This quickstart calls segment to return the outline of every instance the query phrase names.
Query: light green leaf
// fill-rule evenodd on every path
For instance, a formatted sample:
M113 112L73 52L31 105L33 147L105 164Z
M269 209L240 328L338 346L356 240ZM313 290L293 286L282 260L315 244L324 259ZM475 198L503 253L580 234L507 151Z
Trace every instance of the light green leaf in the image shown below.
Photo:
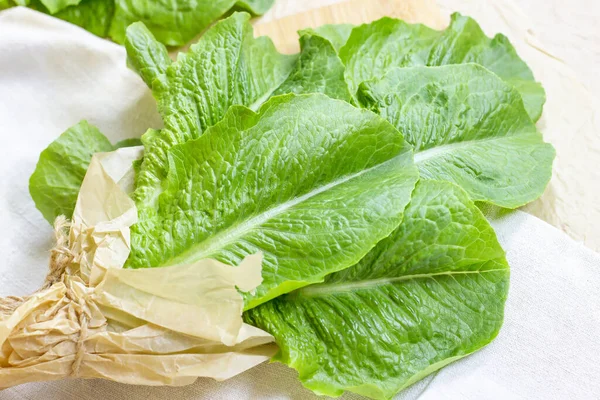
M550 179L555 152L552 146L545 143L525 110L519 93L512 87L484 68L476 64L464 64L439 67L392 68L382 79L362 83L358 95L361 104L386 118L404 134L406 139L415 148L415 160L423 178L452 181L465 189L474 201L483 201L509 208L516 208L537 199L543 192Z
M437 66L466 63L477 63L487 68L520 90L524 98L528 114L535 122L540 118L545 100L544 90L534 79L532 72L518 56L515 50L506 37L500 34L491 39L485 36L478 24L471 18L453 14L450 26L445 31L437 31L420 24L414 25L395 19L387 18L355 28L347 42L340 50L340 56L346 67L346 76L351 92L355 93L362 82L382 77L392 68L418 66Z
M52 224L59 214L71 218L82 183L94 153L113 151L120 148L137 146L141 144L140 140L133 138L120 141L113 146L107 138L94 126L85 121L81 121L63 133L41 153L36 168L29 181L29 191L37 207L42 213L45 219Z
M155 267L188 263L205 258L214 258L231 265L249 254L264 253L263 282L254 296L246 296L246 307L251 308L277 296L303 286L320 281L329 273L343 269L357 262L378 242L398 226L418 176L412 160L412 152L398 131L386 121L372 113L322 95L276 96L263 105L258 114L244 107L232 107L223 120L197 139L170 149L168 175L154 215L145 214L132 229L132 251L126 267Z
M274 4L275 0L238 0L233 7L234 10L244 10L252 14L257 15L261 15L266 13Z
M54 14L70 6L74 6L79 4L83 0L40 0L41 3L48 9L51 14Z
M541 116L543 111L543 107L546 100L544 89L538 82L516 78L514 79L506 79L505 81L514 87L522 97L525 108L532 119L536 122Z
M160 42L168 46L181 46L186 44L216 21L233 9L245 10L252 14L257 15L265 13L273 4L275 0L163 0L159 1L149 0L30 0L17 0L17 5L28 6L39 11L49 14L77 25L101 37L109 37L117 43L124 43L126 38L126 28L134 22L143 22ZM0 0L0 9L13 6L9 0Z
M198 136L202 131L220 121L225 113L231 105L243 105L256 110L289 75L296 60L295 56L283 55L277 52L271 40L266 37L254 38L253 29L249 21L250 15L243 13L237 13L217 24L203 35L199 42L193 45L188 53L180 53L177 61L169 66L164 74L154 86L154 92L166 127L173 130L191 132L192 138Z
M273 95L293 93L299 94L322 93L327 95L332 98L343 100L352 103L353 100L346 83L344 79L344 73L345 69L332 44L327 40L319 36L307 33L302 36L300 40L301 46L301 53L289 77L274 93Z
M0 0L0 11L6 9L13 7L15 5L9 0Z
M236 0L169 0L161 1L139 0L115 0L115 11L110 30L110 35L112 39L119 43L125 42L126 29L131 23L142 21L160 42L168 46L179 46L187 43L234 7L238 6L254 14L262 14L272 6L274 0L258 0L237 2Z
M163 118L165 129L152 135L152 140L146 140L145 157L138 176L135 197L140 210L153 205L160 191L160 181L166 177L167 165L166 154L171 147L199 137L206 129L220 121L231 105L243 105L255 109L260 106L287 77L291 71L297 57L278 54L271 40L265 37L254 38L248 13L235 13L206 32L197 44L193 45L188 53L180 54L176 62L169 65L164 73L153 80L153 93L157 100L159 111ZM155 60L146 57L159 44L153 44L150 36L146 35L141 43L147 47L128 53L132 64L141 70L157 71ZM131 37L136 32L131 30Z
M29 6L38 11L51 14L55 17L79 26L100 37L107 37L115 9L114 0L81 0L76 6L70 6L53 13L38 0L33 0Z
M165 73L172 61L165 46L156 40L152 34L143 23L139 22L130 25L127 29L126 39L124 44L128 55L128 65L135 70L149 87L152 88L152 83L156 78Z
M401 390L448 364L476 351L492 341L501 327L509 279L509 267L492 228L464 191L450 183L425 181L417 185L401 225L355 266L327 277L325 283L309 286L273 300L245 313L245 321L273 334L281 350L276 359L296 369L303 384L318 394L338 396L347 390L376 399L389 399Z
M441 33L421 24L409 24L404 21L386 17L377 21L354 28L347 42L339 51L342 60L346 67L346 78L351 92L355 93L362 82L378 78L386 74L392 68L420 65L426 65L429 53L435 42L440 37Z
M143 145L142 141L138 138L128 138L130 139L125 139L118 142L113 146L113 150L116 150L122 148L130 147L134 147Z
M354 26L350 24L329 24L314 28L309 28L301 31L298 33L302 36L306 34L311 34L315 36L319 36L329 41L334 47L337 52L346 44Z
M106 137L95 127L91 125L86 121L81 122L65 131L62 135L48 146L41 154L36 168L29 181L29 189L36 206L42 213L45 219L52 224L58 215L62 215L71 218L80 188L93 154L100 152L112 151L113 147Z

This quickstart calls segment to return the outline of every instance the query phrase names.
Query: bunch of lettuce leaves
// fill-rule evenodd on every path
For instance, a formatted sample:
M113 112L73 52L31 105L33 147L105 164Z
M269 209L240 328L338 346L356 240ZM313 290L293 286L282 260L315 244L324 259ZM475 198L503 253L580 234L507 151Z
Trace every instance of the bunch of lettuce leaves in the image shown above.
M163 0L159 1L147 0L0 0L0 10L14 6L25 6L77 25L100 37L109 38L121 44L125 41L126 30L129 25L139 21L143 22L159 41L168 46L181 46L188 43L216 21L233 10L244 10L255 15L262 15L271 8L275 0Z
M263 283L253 294L245 294L246 321L273 334L281 350L275 359L297 370L302 383L317 393L336 396L348 391L384 400L441 367L481 349L495 338L502 324L510 270L496 235L475 202L515 209L540 197L550 179L554 149L544 141L535 124L542 111L545 93L505 36L486 37L474 20L455 13L447 30L438 31L388 18L360 26L327 26L300 32L301 54L280 55L268 38L254 38L248 14L236 13L212 27L190 50L172 62L165 48L141 22L128 27L125 43L130 64L154 93L165 127L149 130L141 137L145 156L137 163L134 197L140 220L132 229L132 249L126 268L145 268L188 263L210 257L236 266L248 254L264 253ZM49 222L62 213L69 216L91 154L115 148L95 127L83 122L64 133L44 151L29 184L32 197Z

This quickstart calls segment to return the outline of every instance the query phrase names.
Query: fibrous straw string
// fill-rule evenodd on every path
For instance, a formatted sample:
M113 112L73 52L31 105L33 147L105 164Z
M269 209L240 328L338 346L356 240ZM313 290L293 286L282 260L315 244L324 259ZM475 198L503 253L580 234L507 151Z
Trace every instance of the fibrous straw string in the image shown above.
M58 216L54 223L55 246L51 251L51 255L49 265L49 269L43 285L36 293L47 289L57 282L61 280L67 267L74 258L69 248L69 230L70 224L65 216ZM15 311L29 296L22 297L12 296L0 298L0 315L8 315Z

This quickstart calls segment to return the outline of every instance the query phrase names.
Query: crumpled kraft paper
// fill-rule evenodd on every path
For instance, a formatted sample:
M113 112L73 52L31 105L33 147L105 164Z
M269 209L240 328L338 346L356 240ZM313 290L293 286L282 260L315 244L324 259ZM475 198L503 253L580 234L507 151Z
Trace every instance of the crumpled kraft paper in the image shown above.
M128 270L122 268L130 252L130 228L137 220L137 209L127 193L131 188L132 161L141 156L142 148L125 148L112 153L104 153L94 156L82 186L67 239L64 220L57 220L57 246L53 252L50 270L44 288L29 297L0 299L0 389L28 382L55 380L73 377L107 379L124 383L150 385L185 385L193 382L199 377L209 377L219 380L227 379L270 358L277 349L270 334L242 322L243 300L238 291L251 291L261 283L262 255L247 256L238 267L232 267L213 260L203 260L193 264L151 269Z

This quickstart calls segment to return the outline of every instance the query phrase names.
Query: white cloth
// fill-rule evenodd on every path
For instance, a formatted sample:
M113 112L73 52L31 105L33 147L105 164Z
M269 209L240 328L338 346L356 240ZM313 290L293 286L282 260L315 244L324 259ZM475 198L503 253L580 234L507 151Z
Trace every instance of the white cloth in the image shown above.
M0 13L0 130L3 141L0 151L0 221L3 231L0 236L0 295L24 295L38 288L44 277L49 249L52 244L51 229L35 208L28 194L28 180L40 152L62 131L84 118L95 124L114 141L142 133L147 128L161 125L151 95L137 75L126 69L124 49L72 26L29 10L17 8ZM563 233L536 218L521 212L514 212L495 219L494 225L507 252L512 269L511 288L506 310L506 322L497 340L485 349L450 366L412 387L399 397L410 399L594 399L600 395L600 256L570 239ZM315 397L300 385L293 370L278 364L264 364L224 383L202 380L191 386L179 388L133 387L110 382L77 380L23 385L0 392L0 400L126 399L131 400L178 399L310 399Z

